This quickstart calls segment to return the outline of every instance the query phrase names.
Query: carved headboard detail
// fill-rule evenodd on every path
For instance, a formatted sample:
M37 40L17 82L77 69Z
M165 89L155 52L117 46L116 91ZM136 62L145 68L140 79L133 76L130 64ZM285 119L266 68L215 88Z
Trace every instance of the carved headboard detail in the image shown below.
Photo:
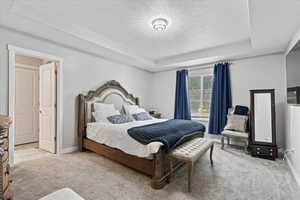
M118 81L114 80L113 80L106 82L106 83L98 88L99 89L89 91L87 95L85 96L86 100L91 100L92 98L100 96L105 90L110 89L116 89L123 93L125 97L129 99L137 104L138 104L138 98L134 97L132 94L128 93L126 89L122 86L121 85Z
M82 151L82 144L83 140L86 136L86 129L87 123L91 122L92 120L93 104L97 102L107 103L114 104L117 109L121 109L122 105L127 104L134 104L139 105L139 99L131 94L127 92L127 90L118 82L114 80L110 80L98 88L99 89L89 91L86 95L80 94L78 97L79 101L78 118L78 131L79 147Z

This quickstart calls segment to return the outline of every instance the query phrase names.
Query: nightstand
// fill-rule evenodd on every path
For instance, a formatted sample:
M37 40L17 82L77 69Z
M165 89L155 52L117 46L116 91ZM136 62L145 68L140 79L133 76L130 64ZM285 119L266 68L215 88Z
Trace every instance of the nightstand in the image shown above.
M149 112L149 113L152 117L160 119L161 117L161 113L156 113L158 112L152 113L154 112Z

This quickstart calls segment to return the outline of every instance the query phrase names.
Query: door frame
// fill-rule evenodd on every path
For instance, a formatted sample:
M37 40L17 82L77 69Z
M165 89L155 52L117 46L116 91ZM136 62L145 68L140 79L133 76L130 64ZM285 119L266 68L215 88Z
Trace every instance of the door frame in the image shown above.
M63 133L63 63L64 59L60 57L38 51L23 48L8 44L7 46L9 53L9 116L12 117L13 124L9 129L9 154L10 164L13 165L14 163L14 133L15 129L14 124L15 99L15 77L16 67L15 58L17 54L28 56L54 61L57 63L57 84L56 88L57 92L56 101L57 99L56 118L56 154L60 154L63 153L62 147Z

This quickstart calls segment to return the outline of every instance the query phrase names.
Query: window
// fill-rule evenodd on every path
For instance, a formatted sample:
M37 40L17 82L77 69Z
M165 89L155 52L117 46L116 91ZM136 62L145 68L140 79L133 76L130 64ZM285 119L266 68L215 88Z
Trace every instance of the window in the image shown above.
M200 72L192 73L189 77L189 92L191 108L191 113L193 118L208 118L210 109L210 104L212 92L212 87L213 77L212 72L211 70L207 71L207 69L205 72L201 70L201 74Z

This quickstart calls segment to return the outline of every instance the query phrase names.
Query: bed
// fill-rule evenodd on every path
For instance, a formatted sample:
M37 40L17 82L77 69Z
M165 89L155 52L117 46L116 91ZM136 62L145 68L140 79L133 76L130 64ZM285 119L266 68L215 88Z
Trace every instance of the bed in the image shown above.
M121 110L123 105L139 105L139 99L130 94L121 86L119 82L113 80L107 82L96 90L89 91L86 95L82 94L78 95L78 126L79 150L84 151L88 150L94 152L145 174L151 177L151 186L155 189L162 189L166 183L167 184L170 173L169 159L165 150L162 144L158 142L145 145L139 143L125 134L127 129L134 126L144 125L146 123L154 123L164 120L155 119L145 122L134 122L124 125L118 125L118 130L121 136L117 139L120 141L112 140L109 136L111 130L115 131L115 127L106 124L96 123L93 120L92 114L93 110L93 104L99 102L103 103L114 104L116 109ZM174 171L184 164L177 162L173 168ZM191 138L204 136L204 132L199 132ZM101 136L98 134L101 129Z

